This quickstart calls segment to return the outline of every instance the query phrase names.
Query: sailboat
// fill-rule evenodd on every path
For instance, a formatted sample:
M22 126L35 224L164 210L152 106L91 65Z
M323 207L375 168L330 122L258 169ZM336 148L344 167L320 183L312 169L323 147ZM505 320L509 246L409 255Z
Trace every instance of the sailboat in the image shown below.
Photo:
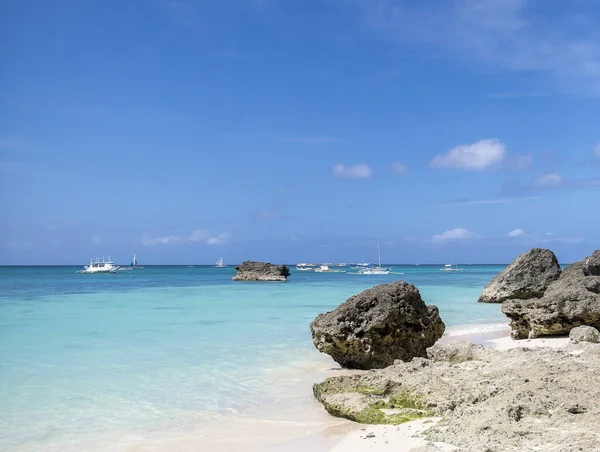
M131 268L144 268L143 266L139 265L139 263L136 258L136 256L134 253L133 259L131 263Z
M224 264L223 259L222 257L218 259L218 260L214 266L216 268L223 268L228 266Z
M378 267L372 266L367 267L359 270L357 274L376 275L385 275L390 274L391 268L386 268L381 266L380 249L379 241L377 243L378 259Z

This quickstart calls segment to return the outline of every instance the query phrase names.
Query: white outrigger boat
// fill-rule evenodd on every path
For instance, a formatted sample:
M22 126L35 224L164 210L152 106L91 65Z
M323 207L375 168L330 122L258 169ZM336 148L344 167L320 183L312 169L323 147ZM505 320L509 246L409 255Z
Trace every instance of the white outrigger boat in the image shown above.
M377 242L378 260L378 266L372 266L361 268L358 272L358 274L367 275L387 275L391 273L391 268L381 267L380 249L379 242Z
M345 273L346 271L347 270L331 269L328 264L323 264L319 267L314 269L315 272L319 272L338 273Z
M223 259L222 257L218 259L218 260L214 266L216 268L223 268L228 267L228 266L224 264Z
M311 271L315 270L316 265L315 264L305 263L299 263L297 264L296 265L296 270L303 271Z
M458 267L458 265L456 264L447 264L442 268L440 268L440 271L450 272L454 272L463 271L463 269Z
M78 271L77 273L97 274L104 273L115 273L120 268L114 265L109 256L108 261L105 261L103 257L101 262L98 257L94 263L92 259L90 259L90 264L85 266L83 270Z

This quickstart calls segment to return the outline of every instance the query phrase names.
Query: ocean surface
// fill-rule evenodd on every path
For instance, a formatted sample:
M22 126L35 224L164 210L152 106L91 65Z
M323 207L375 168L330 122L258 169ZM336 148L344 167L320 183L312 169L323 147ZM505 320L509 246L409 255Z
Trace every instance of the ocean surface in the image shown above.
M75 274L80 267L0 267L0 451L62 450L92 449L92 443L107 451L114 438L140 438L157 432L196 428L260 406L268 401L271 388L288 369L305 370L326 359L313 348L308 325L317 314L333 309L350 296L375 285L403 279L416 285L427 303L438 305L449 334L491 330L506 322L499 305L476 303L482 288L505 266L489 265L465 266L463 272L440 272L439 266L393 266L394 274L377 276L339 273L293 272L287 283L248 283L231 281L235 268L154 266L106 275Z

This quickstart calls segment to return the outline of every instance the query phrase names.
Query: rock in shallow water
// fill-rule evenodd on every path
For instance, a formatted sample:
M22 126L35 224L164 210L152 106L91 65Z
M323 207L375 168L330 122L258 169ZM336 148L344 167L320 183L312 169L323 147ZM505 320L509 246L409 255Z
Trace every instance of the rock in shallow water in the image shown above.
M596 270L593 263L600 262L600 249L592 254L593 255L567 267L562 273L559 279L552 283L541 298L525 300L517 299L505 301L502 305L502 311L511 319L512 337L518 339L533 338L542 336L561 335L567 335L575 327L582 325L593 326L600 329L600 276L595 275Z
M235 281L286 281L288 276L291 274L288 267L284 265L276 265L264 262L246 261L241 265L236 267L237 273L232 279Z
M596 343L600 343L600 332L595 328L588 326L581 326L572 329L569 334L569 338L575 343L584 342Z
M548 249L534 248L520 256L494 278L484 289L478 301L492 303L500 303L508 299L527 299L541 297L552 282L558 279L561 273L561 269L557 259L553 252Z
M333 311L326 314L320 314L310 325L314 344L318 350L328 354L343 367L359 369L381 368L390 365L397 359L407 361L413 358L426 356L426 349L435 343L444 333L445 326L440 317L437 306L429 306L424 303L417 288L413 285L403 281L399 281L393 284L382 284L352 297Z

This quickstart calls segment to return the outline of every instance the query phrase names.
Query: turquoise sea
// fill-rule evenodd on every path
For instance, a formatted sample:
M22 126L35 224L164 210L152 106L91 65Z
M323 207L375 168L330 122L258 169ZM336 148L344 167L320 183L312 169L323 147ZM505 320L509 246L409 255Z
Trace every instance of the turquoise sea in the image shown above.
M394 274L381 276L293 271L287 283L248 283L231 281L235 268L154 266L106 275L74 274L81 267L0 267L0 451L69 450L69 444L79 444L72 450L92 450L84 444L103 444L102 450L110 450L112 438L139 438L158 432L198 428L271 402L271 388L286 369L305 369L326 359L313 348L308 325L317 314L333 309L350 296L375 285L403 279L416 285L427 303L436 304L451 334L493 329L506 321L498 306L475 302L484 286L504 265L466 265L463 272L440 272L438 266L416 266L393 266Z

